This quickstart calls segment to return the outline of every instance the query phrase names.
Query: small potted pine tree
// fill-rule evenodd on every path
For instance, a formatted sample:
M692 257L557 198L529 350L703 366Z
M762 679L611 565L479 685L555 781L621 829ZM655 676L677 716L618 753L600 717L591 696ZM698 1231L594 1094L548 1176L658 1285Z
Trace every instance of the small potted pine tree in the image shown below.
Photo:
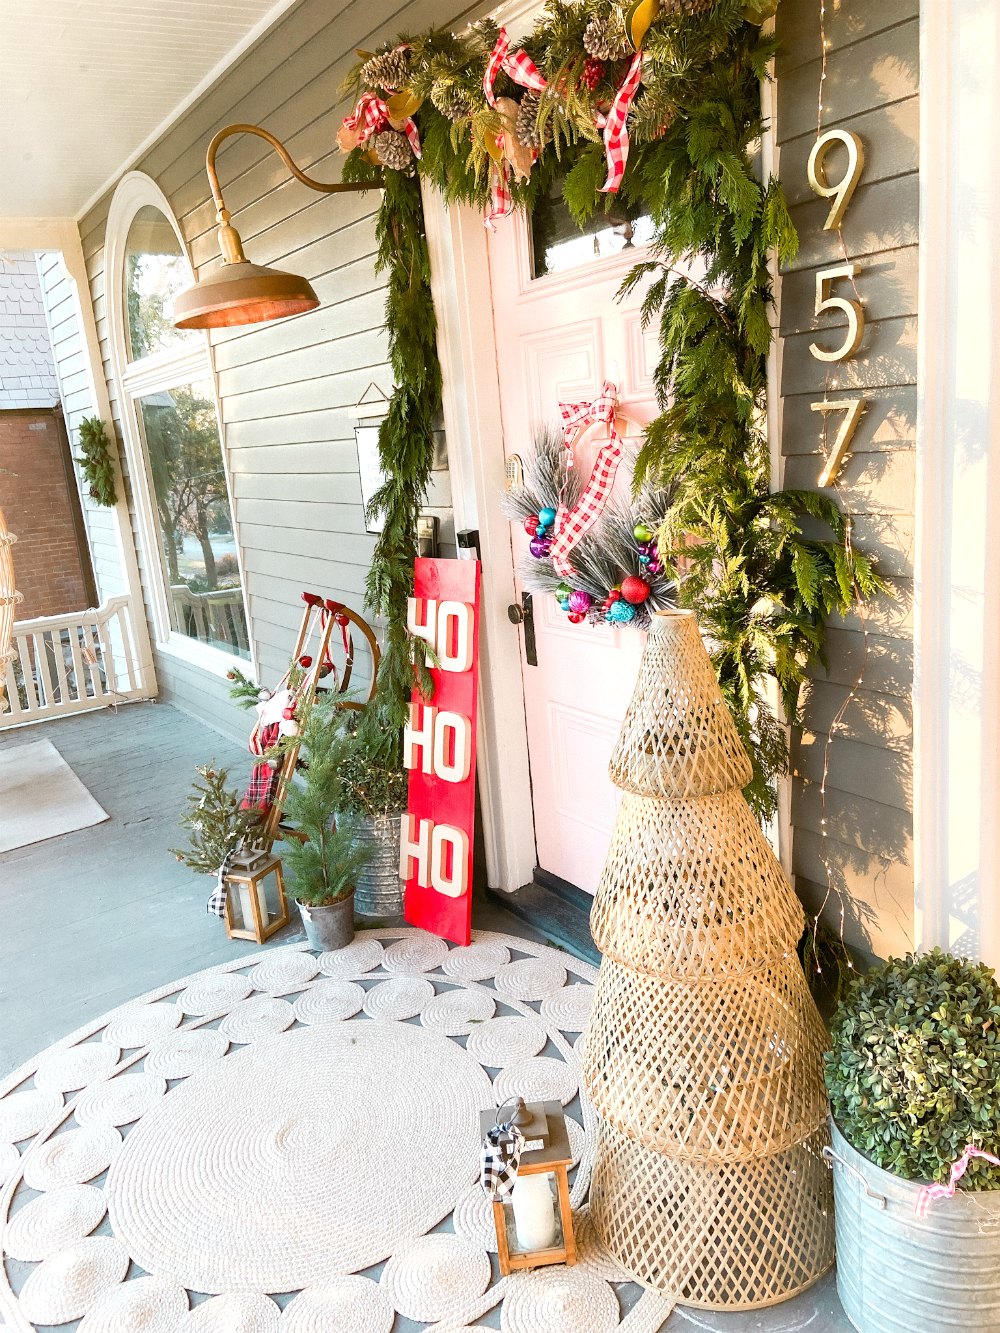
M259 826L259 812L242 810L239 793L228 785L229 771L205 764L196 768L197 777L186 800L186 808L179 819L180 826L187 834L188 846L170 849L175 858L197 873L218 877L230 855L245 845L252 845Z
M372 854L366 845L358 843L352 816L342 812L344 788L343 768L352 742L343 718L329 701L321 700L311 705L300 720L300 765L285 799L284 815L296 836L285 836L281 853L310 947L327 952L346 946L354 937L354 897L356 876Z
M993 969L937 950L890 960L853 982L832 1020L832 1049L826 1056L826 1082L831 1101L836 1218L838 1289L846 1314L861 1333L997 1330L1000 1324L1000 991Z

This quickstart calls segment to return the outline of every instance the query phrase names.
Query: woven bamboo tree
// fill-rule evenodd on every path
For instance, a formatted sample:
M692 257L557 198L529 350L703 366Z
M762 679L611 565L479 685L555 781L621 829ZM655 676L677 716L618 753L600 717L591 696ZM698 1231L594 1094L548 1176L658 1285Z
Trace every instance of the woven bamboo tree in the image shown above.
M720 1310L761 1307L786 1299L816 1280L834 1261L830 1175L822 1159L827 1107L820 1066L826 1036L796 953L805 915L741 792L752 771L691 613L660 613L653 617L637 684L611 763L611 778L625 794L591 917L593 937L604 955L583 1050L583 1078L602 1123L591 1192L591 1213L602 1240L632 1275L687 1305Z

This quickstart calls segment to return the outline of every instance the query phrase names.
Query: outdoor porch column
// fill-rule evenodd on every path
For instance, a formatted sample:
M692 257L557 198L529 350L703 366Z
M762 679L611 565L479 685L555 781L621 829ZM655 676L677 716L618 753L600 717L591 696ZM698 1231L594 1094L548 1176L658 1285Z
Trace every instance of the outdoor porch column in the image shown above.
M1000 139L1000 4L995 0L921 0L920 262L915 583L914 816L917 945L941 944L1000 965L1000 516Z

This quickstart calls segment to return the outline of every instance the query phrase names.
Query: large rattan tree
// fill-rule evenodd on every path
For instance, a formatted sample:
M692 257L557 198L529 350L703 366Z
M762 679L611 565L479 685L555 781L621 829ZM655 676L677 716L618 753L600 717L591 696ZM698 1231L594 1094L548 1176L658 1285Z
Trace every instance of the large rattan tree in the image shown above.
M601 1239L631 1274L688 1305L721 1310L765 1306L795 1294L820 1276L833 1261L832 1201L828 1170L822 1159L827 1107L820 1066L826 1035L795 950L804 926L804 913L742 793L751 768L690 612L654 615L636 687L611 764L611 778L625 794L592 914L592 935L604 955L583 1052L583 1078L601 1121L590 1208Z

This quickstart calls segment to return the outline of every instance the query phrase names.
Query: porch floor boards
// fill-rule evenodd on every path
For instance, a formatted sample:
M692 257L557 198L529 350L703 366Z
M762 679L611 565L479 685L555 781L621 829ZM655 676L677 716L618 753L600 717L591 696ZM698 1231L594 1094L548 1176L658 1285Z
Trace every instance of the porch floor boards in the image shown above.
M222 924L204 910L211 885L174 860L167 850L181 839L176 820L198 763L229 767L237 784L245 779L250 761L245 749L169 705L148 703L85 714L0 733L3 750L47 737L110 816L107 822L0 855L0 1078L60 1037L133 997L195 971L259 949L252 941L227 941ZM851 1326L841 1311L831 1274L807 1294L770 1310L724 1315L678 1310L667 1323L668 1330L691 1327L711 1333L849 1333ZM554 941L494 901L476 899L473 925L543 942ZM274 947L304 938L295 920L263 947Z

